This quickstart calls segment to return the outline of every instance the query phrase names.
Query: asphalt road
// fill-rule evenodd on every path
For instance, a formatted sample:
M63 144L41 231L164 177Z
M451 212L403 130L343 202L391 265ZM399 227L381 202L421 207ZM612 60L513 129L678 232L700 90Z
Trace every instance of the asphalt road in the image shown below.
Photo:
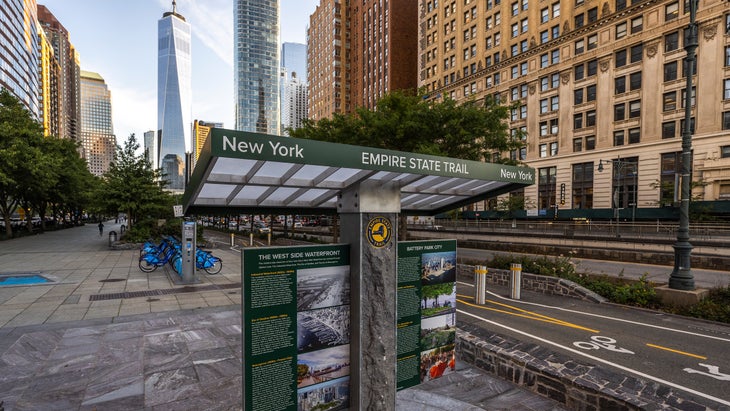
M646 275L648 280L656 284L667 284L673 267L668 266L600 260L596 260L580 258L572 258L571 261L576 264L576 271L591 274L605 274L613 277L622 276L628 279L639 279L642 275ZM702 288L726 287L730 285L730 271L723 271L691 268L695 281L695 287ZM490 260L495 255L523 255L518 253L512 253L488 250L464 248L459 247L458 252L458 261Z
M608 367L621 374L629 375L670 386L685 393L687 397L708 405L712 409L719 404L730 407L730 357L727 353L730 348L730 326L610 304L596 304L568 298L523 292L522 300L507 299L508 292L491 287L494 291L488 291L485 305L476 305L474 298L475 291L472 284L459 282L457 286L459 320L525 341L529 341L570 356L580 361Z

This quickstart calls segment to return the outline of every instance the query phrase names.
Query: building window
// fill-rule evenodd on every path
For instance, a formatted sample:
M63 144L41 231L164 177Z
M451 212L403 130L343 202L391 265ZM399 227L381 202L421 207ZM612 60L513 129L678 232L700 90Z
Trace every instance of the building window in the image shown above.
M616 24L615 33L615 37L616 39L620 39L626 36L627 32L627 24L628 23L624 22L617 25Z
M550 133L554 135L558 134L559 130L558 123L558 119L551 119L550 121L549 119L550 129Z
M725 130L730 130L730 112L728 111L722 113L722 129Z
M588 163L574 164L573 166L572 179L572 208L577 209L591 209L593 205L593 190L594 162L586 162Z
M633 128L631 129L630 129L628 134L629 144L636 144L640 142L640 128Z
M636 101L631 101L629 104L629 118L639 118L641 114L641 101L639 100L634 100Z
M726 46L725 49L725 65L726 67L730 67L730 46ZM696 60L695 61L696 63Z
M551 51L551 64L558 64L560 60L559 57L559 50L556 49L556 50Z
M547 8L543 8L540 13L541 19L541 23L545 23L548 22L549 18L549 9Z
M546 210L555 206L556 190L556 167L538 168L538 208L541 210Z
M581 138L574 138L573 141L573 152L580 152L582 151L583 143L583 139Z
M584 52L584 40L582 39L577 41L574 44L574 51L576 55L581 54Z
M694 134L695 128L695 119L696 118L692 117L690 119L690 133L693 134ZM686 123L684 119L681 119L680 122L680 129L682 133L684 132Z
M637 90L641 88L642 80L642 74L639 70L639 72L632 73L629 75L630 79L630 91Z
M548 135L548 125L547 121L544 121L539 123L540 133L540 137L544 137Z
M668 122L664 122L662 125L662 137L663 139L674 138L676 135L676 122L674 121L670 121Z
M589 9L587 13L588 22L591 23L597 21L598 15L597 7L592 7L594 8Z
M612 191L615 196L615 203L613 204L615 208L630 208L636 206L636 198L638 178L638 157L624 158L612 162L613 166Z
M574 90L574 104L579 104L583 103L583 94L584 90L582 89L578 89Z
M574 80L576 81L580 80L584 78L584 67L581 63L581 65L575 66L574 73Z
M596 99L596 85L590 85L586 88L587 100L588 102L595 101Z
M614 105L614 121L620 121L625 119L625 103L622 103Z
M550 143L550 155L552 156L556 156L558 153L558 144L557 142L554 142Z
M664 64L664 80L665 82L672 81L677 79L678 71L678 63L677 61L673 61Z
M559 110L559 96L554 96L550 98L550 107L551 111L555 111Z
M695 106L696 98L696 87L692 87L691 96L691 106L693 107ZM681 90L681 108L685 108L686 94L686 89Z
M549 66L549 58L547 53L540 55L540 66L541 68L545 68Z
M614 131L613 138L614 142L614 146L620 146L624 145L624 136L625 132L622 130L616 130L618 131Z
M597 35L595 34L593 35L588 36L587 46L587 50L592 50L596 48L597 47L598 39Z
M586 112L586 125L587 127L591 127L595 126L596 122L596 111L594 110L590 110Z
M593 76L597 74L598 62L597 60L592 60L587 62L587 76Z
M573 126L574 130L577 130L583 128L583 114L581 113L577 114L574 114L574 122Z
M595 136L587 136L585 139L585 147L586 151L594 150L595 148Z
M559 37L559 25L556 25L551 28L551 35L553 39L555 39Z
M643 18L644 17L640 16L631 20L631 33L634 34L641 32L643 29Z
M616 0L615 3L616 7L615 11L619 11L625 9L627 5L627 4L626 0Z
M660 178L660 206L671 206L674 202L679 200L679 192L675 192L675 182L678 181L677 176L681 170L682 152L665 153L661 153Z
M552 4L552 17L555 18L560 16L560 4L559 2Z
M665 6L665 21L670 21L675 19L678 18L679 13L679 9L678 2L674 2Z
M679 32L668 33L664 38L665 42L665 52L668 52L676 50L679 48Z
M615 83L614 87L615 91L615 94L620 94L625 93L626 89L626 76L623 76L615 78Z
M730 158L730 145L726 145L728 146L721 146L720 151L720 157L723 158Z
M670 91L672 92L667 92L663 94L663 111L672 111L677 109L676 91Z
M541 158L546 158L547 156L547 144L545 143L541 144L540 143L539 149L540 153L539 154Z
M540 113L543 114L548 112L548 100L546 97L545 99L541 99L539 103L540 103Z
M512 15L514 16L518 15L519 11L519 3L517 2L513 2L511 5Z
M540 40L541 44L545 43L549 41L549 34L548 30L543 30L545 31L540 32Z
M627 62L627 52L624 48L624 50L620 50L615 53L615 67L618 68L625 66Z
M577 29L583 26L584 24L584 14L581 13L581 14L576 15L574 18L574 28Z
M513 23L511 27L511 35L513 38L518 36L519 34L519 26L517 23Z
M640 62L642 59L643 48L643 44L639 44L631 47L630 50L630 62L633 63Z
M726 100L730 99L730 79L725 79L724 82L724 99Z

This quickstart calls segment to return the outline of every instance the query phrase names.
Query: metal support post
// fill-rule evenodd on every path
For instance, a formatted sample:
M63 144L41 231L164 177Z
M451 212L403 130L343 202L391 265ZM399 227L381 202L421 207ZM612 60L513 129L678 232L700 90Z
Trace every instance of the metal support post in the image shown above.
M486 266L481 266L479 265L475 267L475 278L476 292L475 299L476 303L481 305L485 304L486 284L486 277L488 270Z
M521 297L521 281L522 267L520 263L511 263L510 290L510 298L519 300Z

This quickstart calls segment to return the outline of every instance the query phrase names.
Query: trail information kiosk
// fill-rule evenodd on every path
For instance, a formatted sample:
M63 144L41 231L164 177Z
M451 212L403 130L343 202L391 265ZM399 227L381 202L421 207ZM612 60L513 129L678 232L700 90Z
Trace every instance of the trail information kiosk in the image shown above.
M535 176L533 169L386 150L213 128L204 146L183 199L186 215L250 213L340 214L342 244L324 246L247 249L242 253L243 407L247 410L306 410L325 404L335 408L395 410L395 391L444 373L453 363L453 328L455 324L455 303L449 283L455 274L456 242L452 240L429 242L397 242L397 214L434 215L533 184Z

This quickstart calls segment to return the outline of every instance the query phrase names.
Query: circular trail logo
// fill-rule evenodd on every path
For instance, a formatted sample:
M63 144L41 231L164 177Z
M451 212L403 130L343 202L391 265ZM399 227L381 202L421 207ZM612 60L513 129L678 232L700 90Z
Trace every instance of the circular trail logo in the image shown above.
M385 246L390 241L392 230L392 225L389 219L382 217L375 217L369 221L366 232L368 240L372 246L379 248Z

